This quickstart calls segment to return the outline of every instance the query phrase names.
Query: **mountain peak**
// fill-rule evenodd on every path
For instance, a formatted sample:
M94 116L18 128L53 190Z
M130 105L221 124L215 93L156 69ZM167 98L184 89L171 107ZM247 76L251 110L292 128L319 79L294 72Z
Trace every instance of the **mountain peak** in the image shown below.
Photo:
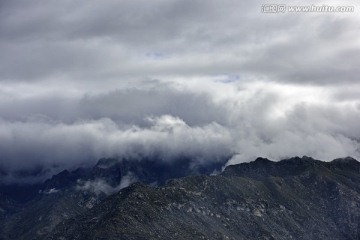
M355 158L348 156L347 157L334 159L332 162L337 163L358 163L360 162L355 159Z
M265 164L273 162L267 158L259 157L257 158L256 159L254 162L259 163L264 163Z

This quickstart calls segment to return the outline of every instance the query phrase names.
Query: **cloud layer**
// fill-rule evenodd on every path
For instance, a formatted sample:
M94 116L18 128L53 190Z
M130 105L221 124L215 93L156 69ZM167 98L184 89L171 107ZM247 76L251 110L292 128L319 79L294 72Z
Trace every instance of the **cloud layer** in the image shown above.
M349 1L345 4L355 6L355 13L297 13L269 14L261 13L262 4L255 1L240 2L231 0L219 1L158 0L154 1L77 1L76 7L72 1L4 1L0 3L0 122L0 168L12 172L33 169L49 174L68 168L92 164L100 157L155 155L165 161L170 161L174 156L185 155L204 161L216 161L225 156L234 155L228 164L252 160L257 156L269 157L275 160L296 155L306 155L326 160L349 155L360 159L359 145L360 135L360 82L359 78L360 52L359 7L357 1ZM312 5L313 1L286 1L287 5ZM331 5L345 5L344 1L332 1ZM319 1L318 5L331 3Z
M241 78L263 78L268 80L304 84L339 84L339 81L349 83L358 82L359 47L358 6L357 1L347 1L346 5L355 6L355 13L304 13L266 14L261 12L262 3L251 1L242 2L230 0L220 2L216 1L160 0L150 1L118 1L112 0L102 3L95 1L77 1L76 7L72 1L36 1L31 3L20 1L2 1L0 20L0 47L3 57L0 58L0 69L1 81L12 81L35 82L52 80L54 84L59 81L85 85L89 88L100 85L108 87L104 82L114 82L156 77L164 79L175 76L208 76L220 74L237 75ZM314 1L286 1L286 5L312 5ZM346 3L340 1L332 1L330 6L341 6ZM319 5L330 3L324 1L315 3Z
M197 94L186 88L179 90L169 85L150 90L124 90L66 101L65 108L47 107L52 102L33 99L19 101L17 109L21 108L31 110L28 106L44 111L24 118L11 114L0 122L1 135L0 139L1 163L3 168L13 170L45 165L49 168L60 168L79 166L83 164L93 164L98 158L115 156L126 157L156 156L168 162L179 155L202 159L202 161L216 161L229 155L237 154L229 163L251 160L258 156L270 157L275 160L296 155L307 155L326 160L347 155L359 157L359 143L360 129L357 124L360 120L359 105L355 100L347 101L339 100L329 91L320 94L312 87L286 86L269 83L245 84L213 83L220 91L217 98L205 93ZM227 91L227 96L222 96L221 91ZM62 106L62 100L57 100L57 104ZM59 116L59 110L64 112Z

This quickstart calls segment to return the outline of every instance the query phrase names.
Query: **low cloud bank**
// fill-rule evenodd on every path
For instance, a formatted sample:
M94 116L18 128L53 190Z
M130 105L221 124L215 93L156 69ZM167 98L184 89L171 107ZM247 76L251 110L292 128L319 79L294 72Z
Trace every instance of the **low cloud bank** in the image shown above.
M199 127L191 127L179 118L168 115L157 117L148 117L150 127L128 126L119 125L110 119L103 119L88 121L83 121L72 124L53 124L46 122L0 122L0 128L3 133L0 137L1 167L6 171L11 171L34 168L34 166L45 166L45 168L55 168L62 169L94 164L100 157L121 157L137 159L144 157L156 156L160 161L170 161L178 156L185 156L199 158L205 161L217 161L229 153L231 144L231 136L227 129L216 123L212 123Z
M306 155L323 160L330 160L338 157L351 156L359 159L360 113L359 101L353 98L344 100L337 97L339 93L330 88L318 95L314 94L314 88L278 85L271 83L217 83L210 87L195 91L185 84L180 89L178 85L148 89L122 90L94 96L86 96L87 100L93 103L95 111L89 112L86 118L79 114L80 119L65 121L55 116L56 109L48 110L50 114L39 117L31 117L11 120L7 115L0 120L0 167L4 179L30 178L35 171L39 179L43 175L48 176L66 168L70 170L80 166L93 165L101 157L120 157L140 159L146 156L154 156L161 161L171 161L180 155L196 159L197 164L212 161L218 161L224 157L233 156L228 164L250 161L260 156L278 160L289 157ZM148 99L149 104L157 107L146 109L137 109L138 104L130 102L119 104L119 112L123 114L128 111L131 118L123 119L120 115L116 115L116 104L126 100L122 95L129 96L129 92L136 93L137 98L129 98L133 101L143 102ZM149 96L149 91L161 98L162 104L157 105L159 99L152 100ZM73 100L74 105L84 101L84 98ZM95 114L96 110L103 109L102 114ZM27 110L35 114L37 108ZM166 114L167 110L171 108L171 114ZM19 98L18 103L25 104ZM171 92L177 94L165 94ZM64 110L67 113L73 112Z

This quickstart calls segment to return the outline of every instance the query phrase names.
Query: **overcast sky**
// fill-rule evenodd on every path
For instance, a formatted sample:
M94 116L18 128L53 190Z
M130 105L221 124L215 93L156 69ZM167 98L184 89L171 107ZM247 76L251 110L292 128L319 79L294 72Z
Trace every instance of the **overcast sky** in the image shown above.
M261 13L262 5L271 1L205 0L105 0L61 0L0 0L0 167L9 171L28 169L41 166L55 171L94 162L101 157L157 155L167 161L179 155L187 155L202 161L216 161L225 156L234 155L228 164L252 160L259 156L277 160L288 157L305 155L324 160L350 156L360 159L360 4L356 1L282 1L287 5L307 5L354 6L354 12L348 13Z

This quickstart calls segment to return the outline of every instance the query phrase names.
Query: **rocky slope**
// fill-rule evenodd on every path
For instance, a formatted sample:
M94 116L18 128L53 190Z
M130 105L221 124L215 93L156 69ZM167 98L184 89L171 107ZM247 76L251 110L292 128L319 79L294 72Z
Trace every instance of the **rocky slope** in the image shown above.
M194 176L173 180L161 187L156 187L137 183L108 197L91 209L60 223L49 235L43 236L43 239L187 239L360 239L360 163L351 158L337 159L329 163L319 161L306 157L273 162L260 158L253 162L230 166L222 173L216 176Z
M29 185L20 185L16 184L8 185L0 185L0 239L22 239L26 240L33 239L38 239L47 235L52 232L55 227L64 220L73 218L89 210L112 194L134 182L138 181L155 186L163 185L169 179L199 174L209 174L214 171L220 169L227 159L207 164L197 165L193 159L185 158L174 159L171 163L165 162L160 159L151 158L135 159L122 159L109 158L102 159L93 167L84 169L82 168L70 172L66 170L54 176L41 184Z

